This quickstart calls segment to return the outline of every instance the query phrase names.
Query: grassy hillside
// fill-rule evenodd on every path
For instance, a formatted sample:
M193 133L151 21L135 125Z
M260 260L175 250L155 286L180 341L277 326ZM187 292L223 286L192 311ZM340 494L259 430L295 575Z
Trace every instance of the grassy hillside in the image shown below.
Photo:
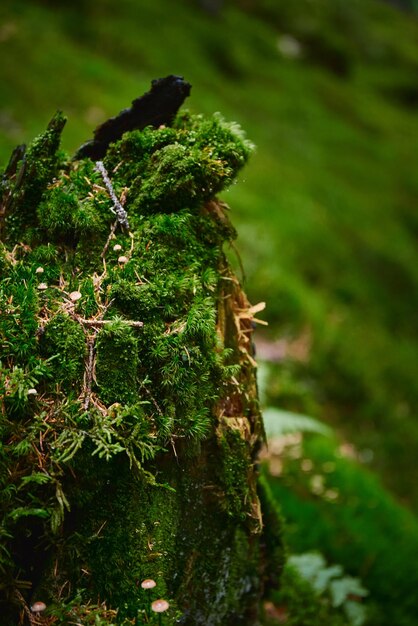
M270 338L281 338L287 357L279 363L271 396L278 405L311 413L335 425L356 443L398 497L418 508L415 454L418 444L417 389L415 383L417 356L418 255L415 245L417 232L418 92L418 23L414 17L372 0L330 0L279 2L272 0L230 0L215 15L201 8L221 3L164 0L76 1L71 4L49 0L13 0L0 5L1 87L0 118L0 161L5 162L12 147L42 131L55 109L62 108L70 116L63 146L71 152L90 135L97 123L120 110L149 87L150 79L172 73L184 75L193 85L189 108L206 113L218 110L241 123L259 149L237 186L225 195L240 233L239 246L247 272L247 289L252 300L267 300ZM305 345L302 353L291 349L297 339Z

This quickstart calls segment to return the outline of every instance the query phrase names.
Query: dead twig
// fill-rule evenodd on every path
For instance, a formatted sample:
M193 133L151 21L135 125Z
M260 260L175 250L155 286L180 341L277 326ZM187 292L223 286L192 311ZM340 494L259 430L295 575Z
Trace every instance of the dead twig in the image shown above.
M113 207L111 211L116 214L118 222L123 226L129 229L129 224L128 217L127 213L118 199L116 195L104 164L102 161L96 161L96 170L100 173L102 177L107 190L113 203Z
M100 326L104 326L115 321L113 320L101 320L89 319L77 318L77 321L81 324L88 327ZM140 321L124 320L122 321L127 325L133 327L143 327L145 322Z
M92 388L92 384L94 372L94 354L95 342L97 331L95 331L94 334L87 337L87 341L88 351L87 360L84 378L84 383L85 395L83 405L84 412L88 410L90 403L91 394Z
M117 225L118 221L117 220L112 224L109 235L102 252L101 257L104 262L106 252L107 252L109 246L111 241L113 238Z

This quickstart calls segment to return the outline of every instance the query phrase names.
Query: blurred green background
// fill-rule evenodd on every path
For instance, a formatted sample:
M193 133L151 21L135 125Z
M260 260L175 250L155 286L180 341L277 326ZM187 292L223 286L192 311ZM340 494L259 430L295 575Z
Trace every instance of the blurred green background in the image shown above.
M246 272L245 285L251 301L267 301L268 331L257 331L260 357L269 361L266 404L293 412L307 414L332 426L335 438L324 447L319 436L307 436L305 457L324 464L330 454L343 467L333 488L352 495L324 506L322 495L301 487L308 473L292 460L270 481L288 524L287 541L295 552L316 548L366 581L373 601L381 607L370 623L398 626L418 624L418 601L412 588L411 559L418 559L418 384L418 342L416 318L418 307L418 6L415 0L388 3L373 0L102 0L3 0L0 9L0 163L5 165L13 147L41 132L56 109L62 109L70 117L64 132L64 148L71 152L92 135L93 128L149 89L151 79L169 74L181 74L194 86L186 107L207 114L217 111L241 124L258 149L238 182L223 198L232 206L232 218L239 231L238 245ZM352 552L353 532L362 547ZM337 451L350 449L350 461ZM391 520L382 528L382 516ZM366 510L365 523L357 523Z

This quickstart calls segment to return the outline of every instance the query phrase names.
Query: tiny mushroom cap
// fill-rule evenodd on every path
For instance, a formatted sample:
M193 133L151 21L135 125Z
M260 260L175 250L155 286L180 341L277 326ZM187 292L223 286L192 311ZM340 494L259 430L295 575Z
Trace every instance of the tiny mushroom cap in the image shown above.
M31 611L35 613L41 612L45 610L46 609L46 605L44 602L40 601L35 601L31 606Z
M74 291L69 294L69 298L74 302L79 300L82 296L82 294L78 291Z
M41 290L42 291L47 289L48 287L49 286L45 283L40 283L38 286L38 290Z
M116 244L113 246L113 250L115 251L119 251L122 250L122 246L120 244Z
M37 390L34 388L30 388L29 390L28 388L27 395L29 396L33 396L37 395Z
M128 258L125 256L121 256L118 258L118 262L122 264L124 264L128 262Z
M145 580L141 582L141 587L144 589L151 589L155 587L156 586L156 582L154 580L150 579L145 579Z
M152 610L157 613L161 613L166 611L169 607L169 603L165 600L163 599L159 599L152 602L151 607Z
M42 274L44 272L44 268L40 266L36 268L35 273L38 274Z

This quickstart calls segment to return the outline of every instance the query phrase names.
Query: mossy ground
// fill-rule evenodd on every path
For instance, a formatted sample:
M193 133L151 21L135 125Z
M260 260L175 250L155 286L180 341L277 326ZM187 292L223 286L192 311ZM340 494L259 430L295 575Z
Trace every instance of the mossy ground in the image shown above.
M70 162L57 150L64 117L58 114L4 180L3 192L8 204L3 226L1 299L2 385L4 396L1 413L2 461L2 604L7 626L36 598L47 601L49 614L62 621L97 597L118 613L118 620L148 620L150 594L139 586L144 578L154 578L159 592L172 601L166 621L179 616L181 623L213 625L256 622L262 594L271 573L281 568L280 539L262 534L262 515L257 490L256 455L263 438L251 341L253 312L227 262L223 246L236 236L225 207L214 195L232 183L253 148L236 125L226 123L219 115L210 119L182 114L172 127L133 131L111 146L103 162L114 191L128 216L129 228L119 223L101 171L89 160Z
M286 521L283 532L290 552L299 553L320 549L330 564L344 564L346 572L359 577L370 594L365 600L367 619L366 624L372 626L391 626L395 624L413 626L417 623L418 615L415 591L418 583L417 570L411 554L418 552L418 525L413 514L393 499L373 474L367 470L354 458L352 446L324 436L307 434L303 437L294 435L271 441L269 462L273 475L269 479L269 485L274 497L281 505ZM294 605L294 589L288 587L290 579L287 574L283 582L285 593L275 597L280 604Z

